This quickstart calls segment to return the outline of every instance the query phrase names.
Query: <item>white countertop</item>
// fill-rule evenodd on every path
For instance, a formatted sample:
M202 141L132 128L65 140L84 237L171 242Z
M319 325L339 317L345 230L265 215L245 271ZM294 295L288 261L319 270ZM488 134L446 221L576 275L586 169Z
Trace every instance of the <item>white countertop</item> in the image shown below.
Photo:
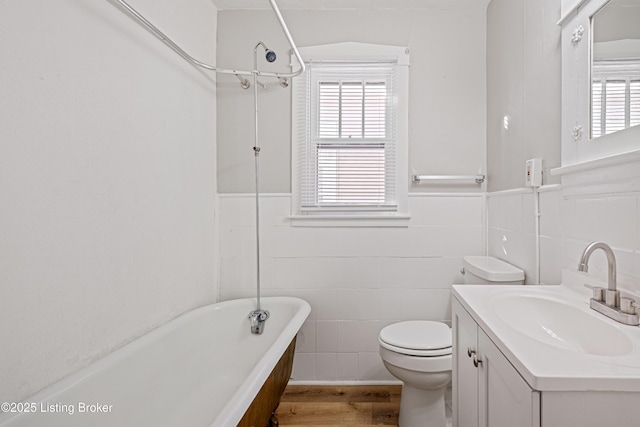
M584 283L590 281L584 274L565 272L563 276L563 285L545 286L457 285L453 285L453 295L462 305L533 389L541 391L640 391L640 327L620 324L589 308L590 290L582 287ZM515 318L524 314L511 310L499 310L498 305L509 301L510 297L521 296L539 298L561 302L554 307L572 306L567 310L569 329L564 328L564 333L576 333L589 340L590 328L602 326L605 331L614 332L616 336L624 335L622 349L614 350L598 342L593 342L595 351L586 352L564 346L564 342L558 341L559 345L553 345L553 340L557 338L543 323L539 325L541 334L549 334L549 339L540 340L546 335L524 334L514 326L520 320ZM591 324L581 329L585 323ZM533 320L525 319L531 324Z

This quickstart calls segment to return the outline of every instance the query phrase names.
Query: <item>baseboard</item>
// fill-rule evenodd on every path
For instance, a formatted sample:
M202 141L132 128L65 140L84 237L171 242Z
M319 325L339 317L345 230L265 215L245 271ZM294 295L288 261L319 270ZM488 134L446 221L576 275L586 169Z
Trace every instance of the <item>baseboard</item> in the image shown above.
M291 385L316 386L374 386L378 385L383 386L398 385L402 385L402 381L387 380L379 381L363 380L341 381L327 381L305 380L297 380L291 379L288 384Z

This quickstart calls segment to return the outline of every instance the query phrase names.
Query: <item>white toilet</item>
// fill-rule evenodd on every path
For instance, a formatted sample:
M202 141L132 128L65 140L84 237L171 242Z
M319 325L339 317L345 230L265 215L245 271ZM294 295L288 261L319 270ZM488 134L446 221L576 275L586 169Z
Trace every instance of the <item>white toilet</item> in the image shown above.
M450 327L444 323L432 321L405 321L390 325L382 329L379 335L380 355L387 370L394 376L403 382L403 387L400 404L399 427L446 427L444 393L451 379L452 359L452 336ZM463 259L464 284L522 284L524 280L524 271L494 257L476 256L468 256Z

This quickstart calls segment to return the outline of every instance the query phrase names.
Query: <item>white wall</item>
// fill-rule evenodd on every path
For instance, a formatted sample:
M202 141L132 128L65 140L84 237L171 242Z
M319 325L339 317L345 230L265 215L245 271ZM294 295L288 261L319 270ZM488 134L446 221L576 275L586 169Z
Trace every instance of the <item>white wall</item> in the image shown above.
M461 256L482 254L484 237L482 187L477 185L446 187L412 186L408 205L412 218L409 227L369 228L293 227L287 217L291 212L291 90L275 86L259 93L261 192L266 193L261 202L262 276L263 295L297 295L312 303L312 313L299 335L293 375L295 380L392 380L379 358L377 337L381 328L395 321L413 319L450 320L450 285L460 280ZM470 10L287 10L282 13L299 47L348 41L405 46L411 50L409 122L409 172L413 174L472 174L485 172L485 6ZM220 197L221 255L220 299L255 296L255 244L253 182L253 92L242 90L236 77L221 75L218 84L218 178ZM224 10L218 13L218 63L233 68L252 68L253 47L261 40L280 55L271 69L283 69L288 63L288 46L271 11ZM427 194L419 191L455 191L459 193Z
M50 1L23 0L0 2L0 254L0 379L0 401L18 401L183 312L214 301L215 149L215 81L192 68L110 2ZM196 56L215 62L216 10L209 1L194 2L137 0L134 6Z
M285 10L283 15L298 46L306 46L349 41L404 46L411 48L409 123L409 174L472 174L485 173L485 11L483 6L468 11L427 9L417 10ZM243 90L234 76L220 76L218 83L218 179L220 193L239 193L253 191L253 90ZM259 100L262 191L276 193L291 192L291 90L276 86L266 91L260 89ZM280 55L271 69L285 69L289 62L288 45L271 11L224 10L219 12L218 33L218 63L229 67L252 69L254 45L261 40ZM423 186L412 186L411 191L425 191ZM263 58L259 63L261 68L267 68ZM464 189L478 191L476 185Z
M488 194L488 254L511 263L525 271L525 284L536 284L536 265L535 208L533 192L529 187ZM543 187L540 194L540 235L541 259L540 282L544 284L558 284L561 280L561 271L568 262L564 258L564 217L561 210L565 208L561 202L562 198L561 189L558 185Z
M382 327L400 320L424 320L451 321L451 283L461 282L460 270L463 255L482 255L484 199L481 194L436 194L414 193L409 198L409 208L412 218L408 227L366 228L292 227L289 220L291 197L287 194L267 194L261 198L261 285L263 295L286 295L302 297L312 305L312 313L298 336L293 376L294 380L368 380L372 381L393 379L383 366L378 353L378 333ZM224 300L242 297L255 297L256 290L254 197L248 194L225 194L220 196L220 222L221 264L220 299Z
M492 0L487 9L487 122L488 227L487 237L488 253L524 269L527 283L533 283L536 277L534 203L532 190L523 188L525 177L525 160L541 156L544 160L544 184L557 183L559 179L550 175L550 169L560 166L561 86L561 58L560 29L556 24L560 14L560 6L556 1L530 2L523 0ZM559 283L560 271L544 267L540 280L546 283ZM541 243L553 248L546 239L560 239L558 233L541 237ZM541 204L545 201L549 193L541 194ZM541 264L547 264L547 258L541 260ZM505 116L509 125L505 127Z
M546 284L560 284L562 269L576 270L579 257L586 246L593 241L604 241L612 246L618 261L618 275L620 288L640 293L640 165L634 155L623 156L619 159L596 161L591 164L567 168L560 174L550 177L549 168L560 167L560 102L562 77L560 67L560 28L555 24L560 16L556 1L537 2L492 0L488 9L487 63L488 99L488 174L489 178L488 209L488 253L524 269L528 283L535 283L535 220L534 197L532 190L523 188L525 159L533 157L542 157L546 160L545 183L558 182L562 185L545 185L540 190L540 282ZM603 254L594 254L588 274L606 282L606 263ZM502 117L512 109L516 125L508 130L500 128ZM632 141L631 134L622 132L616 137ZM574 2L562 1L564 12Z
M492 0L487 9L487 105L487 152L488 186L490 192L522 187L524 183L525 160L538 157L543 158L545 170L544 183L549 184L559 182L557 178L550 176L549 169L560 166L561 110L561 61L560 28L556 25L560 12L557 0L532 1L520 0ZM508 117L509 125L507 130L504 125L504 116Z

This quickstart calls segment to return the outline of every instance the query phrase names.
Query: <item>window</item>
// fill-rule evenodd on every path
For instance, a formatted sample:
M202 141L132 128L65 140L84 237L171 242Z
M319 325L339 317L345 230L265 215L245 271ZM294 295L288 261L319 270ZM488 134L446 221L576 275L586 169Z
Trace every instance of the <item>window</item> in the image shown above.
M305 144L308 158L314 161L315 191L308 191L303 200L303 209L352 208L359 209L389 207L395 209L395 143L393 131L393 67L384 68L377 64L372 66L363 64L355 67L341 66L311 66L311 91L318 90L312 96L311 109L312 117L317 117L316 127Z
M594 138L622 130L626 128L640 124L640 60L601 60L593 62L592 95L592 138Z
M407 176L407 105L408 55L405 48L348 43L300 49L307 64L307 72L294 83L293 162L294 215L310 216L327 215L371 215L384 216L406 214Z

